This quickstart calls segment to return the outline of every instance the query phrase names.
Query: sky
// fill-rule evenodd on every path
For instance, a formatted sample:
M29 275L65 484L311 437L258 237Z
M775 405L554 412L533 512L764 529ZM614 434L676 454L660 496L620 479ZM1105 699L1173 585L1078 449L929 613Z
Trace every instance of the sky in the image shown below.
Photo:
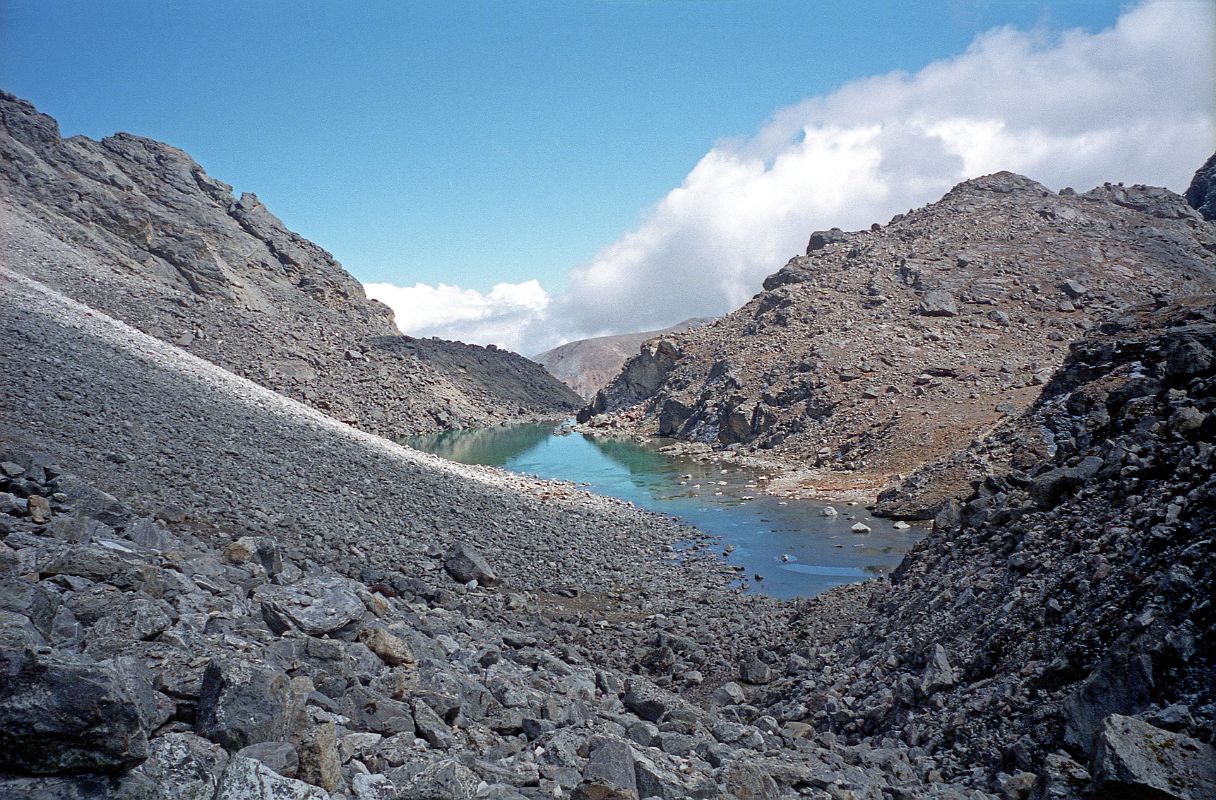
M691 0L591 2L208 2L0 2L0 85L57 118L64 133L100 137L124 129L184 148L213 176L256 195L289 226L332 252L378 298L392 306L403 332L506 346L529 355L573 338L662 327L685 318L725 313L743 303L821 227L859 228L935 199L960 180L1002 168L1022 172L1053 187L1088 188L1105 180L1161 184L1180 191L1216 143L1216 3L1208 0L1136 3L967 0L913 3Z

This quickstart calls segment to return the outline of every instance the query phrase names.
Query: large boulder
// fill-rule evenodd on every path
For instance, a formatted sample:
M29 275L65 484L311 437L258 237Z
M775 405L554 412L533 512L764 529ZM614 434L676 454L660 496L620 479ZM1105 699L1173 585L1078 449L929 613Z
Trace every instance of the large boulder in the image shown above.
M583 771L581 781L572 794L573 800L638 800L639 796L635 774L635 764L632 750L626 742L616 739L603 738L593 742L589 760Z
M149 758L137 768L140 773L148 778L160 788L160 800L211 800L215 795L229 758L228 754L222 747L192 734L184 732L167 734L151 740Z
M335 574L308 578L290 586L260 585L253 595L261 604L262 615L268 626L277 634L293 628L314 637L328 636L350 640L354 637L367 610L356 591L356 584Z
M1104 720L1102 728L1097 737L1090 772L1092 776L1091 792L1098 797L1197 800L1216 797L1216 749L1185 735L1166 731L1135 718L1112 714Z
M1192 207L1196 209L1205 220L1216 221L1216 154L1213 154L1199 169L1195 174L1191 183L1185 194L1186 201Z
M299 702L291 690L289 678L283 672L239 659L213 659L205 670L197 709L196 732L233 752L257 742L275 741L285 738L299 708Z
M234 755L223 774L215 800L329 800L329 795L326 791L298 780L281 776L256 760Z
M0 649L0 771L40 774L58 774L76 772L125 772L148 757L148 733L132 689L111 663L96 663L84 656L56 650Z

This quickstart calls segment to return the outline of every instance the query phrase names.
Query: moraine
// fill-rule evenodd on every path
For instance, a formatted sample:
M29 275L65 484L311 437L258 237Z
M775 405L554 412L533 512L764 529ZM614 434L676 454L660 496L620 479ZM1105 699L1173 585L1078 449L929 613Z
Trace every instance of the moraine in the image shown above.
M727 562L741 566L747 591L785 598L813 596L832 587L889 573L924 534L924 529L896 530L890 520L871 518L863 507L837 503L838 516L824 516L825 503L764 495L764 471L668 455L644 444L592 437L548 424L526 424L447 432L404 440L405 444L460 463L489 465L542 478L575 482L592 492L632 502L640 508L672 516L720 539ZM873 530L861 536L850 530L859 521Z

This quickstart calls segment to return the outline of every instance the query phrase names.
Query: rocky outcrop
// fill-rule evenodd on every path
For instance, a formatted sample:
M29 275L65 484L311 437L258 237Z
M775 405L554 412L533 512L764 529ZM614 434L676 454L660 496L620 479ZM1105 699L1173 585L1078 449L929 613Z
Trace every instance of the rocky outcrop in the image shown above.
M665 363L660 385L650 393L632 374L654 361L648 353L637 357L582 415L608 414L602 425L628 431L667 436L809 468L808 484L832 490L855 488L875 491L894 477L942 460L934 496L898 510L908 516L933 516L944 502L970 490L967 446L1030 405L1066 355L1068 344L1125 306L1216 290L1216 230L1180 197L1162 188L1108 184L1080 195L1070 189L1056 193L1025 177L999 172L962 183L937 202L869 230L817 232L806 251L764 282L764 292L714 325L671 337L675 363Z
M578 422L585 422L595 415L632 406L652 396L660 387L683 354L671 338L661 338L645 342L640 349L640 353L627 361L623 370L608 386L598 392L591 404L578 412Z
M1213 154L1195 174L1191 183L1185 193L1185 197L1188 203L1199 212L1202 217L1209 221L1216 221L1216 154Z
M650 339L684 331L710 324L714 320L707 318L693 318L665 329L591 338L566 343L533 357L547 370L586 400L591 401L596 393L620 373L624 363Z
M291 231L252 193L233 197L231 187L211 177L184 152L163 143L121 132L97 142L80 136L62 139L55 121L18 98L0 92L0 198L4 219L0 248L30 256L15 261L20 269L97 309L212 362L366 430L392 437L456 427L493 424L512 418L571 413L582 401L532 361L496 348L399 336L388 307L367 299L360 284L325 250Z

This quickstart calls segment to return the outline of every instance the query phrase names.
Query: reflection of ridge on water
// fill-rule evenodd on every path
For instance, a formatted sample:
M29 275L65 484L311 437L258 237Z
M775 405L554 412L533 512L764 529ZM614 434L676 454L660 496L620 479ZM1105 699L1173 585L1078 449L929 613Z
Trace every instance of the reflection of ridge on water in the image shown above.
M487 465L501 467L513 458L543 443L552 433L552 425L513 425L501 427L455 430L424 436L406 438L403 443L423 451L428 452L459 463Z
M652 475L656 473L672 471L668 460L657 454L632 443L605 438L585 436L585 440L591 442L600 452L613 461L623 466L632 474Z

